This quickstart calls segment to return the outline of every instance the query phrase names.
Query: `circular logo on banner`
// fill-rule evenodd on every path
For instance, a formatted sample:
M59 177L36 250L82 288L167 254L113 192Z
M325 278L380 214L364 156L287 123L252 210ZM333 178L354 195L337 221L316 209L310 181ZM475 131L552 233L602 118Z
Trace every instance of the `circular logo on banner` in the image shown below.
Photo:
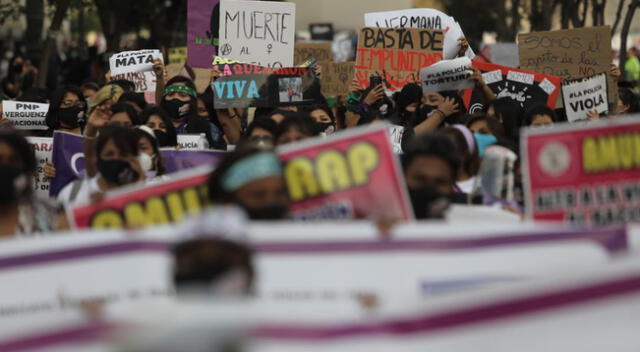
M571 159L570 153L568 149L564 144L553 142L544 146L540 151L538 155L538 162L541 168L548 176L557 177L565 173L570 165Z

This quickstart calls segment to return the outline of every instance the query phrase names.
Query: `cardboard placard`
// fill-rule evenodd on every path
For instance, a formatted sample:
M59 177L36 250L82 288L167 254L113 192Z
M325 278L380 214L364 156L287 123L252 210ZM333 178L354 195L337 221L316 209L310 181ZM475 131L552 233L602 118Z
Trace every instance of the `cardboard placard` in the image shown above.
M195 68L209 68L211 60L217 54L215 41L218 37L219 11L219 0L188 0L187 7L187 62L190 67Z
M320 83L310 68L304 67L271 68L240 63L225 63L213 66L220 72L220 77L211 84L214 94L214 104L216 109L221 109L235 107L270 107L316 103L322 101Z
M39 197L45 198L49 198L49 186L50 180L44 176L44 167L46 163L52 161L53 139L50 137L27 137L28 142L33 145L37 166L36 170L37 174L33 179L33 184L34 190Z
M170 64L185 65L187 60L187 47L173 47L175 48L170 48L168 51L168 63Z
M68 184L79 177L84 174L85 168L85 161L83 149L83 136L65 132L55 131L53 135L53 150L52 154L53 162L56 168L56 176L50 182L50 189L49 196L56 197L61 190Z
M609 72L611 64L611 26L601 26L542 32L535 32L519 35L518 40L520 67L527 70L558 76L565 80L569 80L586 77L605 72ZM608 77L608 94L610 103L617 103L617 86L611 77Z
M49 128L46 123L46 118L49 108L49 104L36 103L30 102L26 102L8 101L2 101L2 117L9 120L13 128L20 130L48 130Z
M151 49L147 50L128 51L117 53L111 56L109 60L111 74L112 76L121 74L151 71L153 70L153 63L155 59L163 59L162 55L160 51L155 49Z
M444 60L423 68L420 71L420 77L423 93L443 91L466 89L474 86L474 82L469 79L473 72L470 70L471 66L471 60L465 57L449 60Z
M640 144L640 122L630 119L623 119L557 126L552 129L530 128L523 132L522 144L525 188L526 213L535 220L553 220L578 225L605 226L640 221L640 191L640 155L637 151Z
M602 73L597 75L575 80L565 81L562 85L562 94L566 114L569 122L587 118L587 112L594 110L600 113L608 112L607 81L607 73Z
M322 71L322 77L320 82L321 84L322 94L326 96L332 96L347 95L353 78L355 73L355 62L347 62L341 63L329 62L327 63L321 63Z
M495 64L485 63L474 60L472 64L476 68L481 71L485 82L498 98L508 97L519 103L525 110L536 105L545 104L554 110L557 98L560 93L561 77L523 70ZM463 94L463 99L468 109L469 113L474 113L482 111L485 102L482 94L479 89L466 89Z
M279 148L278 152L283 163L285 181L292 204L290 208L294 218L306 220L315 219L329 219L378 218L411 220L413 216L404 181L396 158L393 152L386 124L355 129L330 136L324 139L317 138Z
M445 33L443 48L444 59L452 59L457 57L459 49L458 39L465 36L463 31L453 17L447 15L441 11L429 8L415 8L402 10L371 13L365 13L365 26L370 27L401 28L415 28L441 30ZM465 54L468 58L473 59L475 55L470 47Z
M181 221L187 216L197 214L209 206L207 182L212 168L204 167L177 174L168 181L149 184L137 184L121 188L116 191L107 193L101 202L78 206L69 211L69 217L76 228L133 228L164 225Z
M420 69L441 60L443 56L442 52L443 48L444 33L439 30L403 28L382 28L369 27L361 29L358 39L358 46L356 54L355 76L362 89L368 87L371 75L380 75L388 84L387 89L391 91L399 91L404 85L417 81Z
M135 84L135 92L140 93L155 92L157 83L157 79L155 73L152 71L147 71L145 72L132 72L119 74L111 76L112 80L121 80L119 79L127 80Z
M332 49L331 42L299 42L295 43L294 48L294 65L298 65L302 62L309 57L313 57L316 61L321 63L333 61L333 54Z
M220 22L219 33L220 37L219 56L243 61L255 65L270 67L289 67L294 65L293 56L295 33L295 3L264 1L243 1L223 0L220 5Z

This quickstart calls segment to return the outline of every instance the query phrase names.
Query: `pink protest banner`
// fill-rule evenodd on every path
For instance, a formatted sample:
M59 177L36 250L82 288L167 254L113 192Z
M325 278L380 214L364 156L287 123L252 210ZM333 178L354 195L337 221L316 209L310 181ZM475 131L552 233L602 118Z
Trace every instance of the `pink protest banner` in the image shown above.
M318 138L288 146L281 147L278 152L283 163L285 180L292 203L291 211L295 219L344 219L363 218L412 220L413 215L403 178L389 138L386 125L380 125L356 129L340 133L325 139Z
M133 185L111 193L107 193L104 201L79 206L69 211L69 217L76 228L134 228L168 224L180 221L189 215L198 214L209 205L207 182L211 168L203 167L176 174L171 180L144 185Z
M602 226L640 221L640 122L628 119L619 119L580 125L571 125L557 126L550 130L544 129L528 129L523 132L522 142L523 158L523 175L525 183L525 195L527 214L535 220L553 220L578 225Z
M219 0L188 0L187 21L187 63L190 67L199 68L210 68L212 60L216 55L216 51L215 42L218 37L219 11Z

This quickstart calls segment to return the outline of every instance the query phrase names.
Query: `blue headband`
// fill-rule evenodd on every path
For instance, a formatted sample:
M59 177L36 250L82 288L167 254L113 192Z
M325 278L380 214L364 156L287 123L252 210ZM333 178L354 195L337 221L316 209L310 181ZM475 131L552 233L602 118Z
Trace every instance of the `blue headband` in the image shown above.
M262 152L236 162L223 176L221 182L222 188L228 192L234 192L245 185L259 179L274 176L278 177L282 176L282 168L280 162L274 153Z

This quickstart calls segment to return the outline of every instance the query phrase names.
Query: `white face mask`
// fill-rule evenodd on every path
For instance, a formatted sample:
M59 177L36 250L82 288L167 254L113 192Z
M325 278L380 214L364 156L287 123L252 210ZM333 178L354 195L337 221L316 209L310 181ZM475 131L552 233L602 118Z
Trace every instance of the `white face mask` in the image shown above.
M153 162L152 157L145 153L141 153L138 155L138 159L140 163L142 170L146 172L152 170L153 166Z

